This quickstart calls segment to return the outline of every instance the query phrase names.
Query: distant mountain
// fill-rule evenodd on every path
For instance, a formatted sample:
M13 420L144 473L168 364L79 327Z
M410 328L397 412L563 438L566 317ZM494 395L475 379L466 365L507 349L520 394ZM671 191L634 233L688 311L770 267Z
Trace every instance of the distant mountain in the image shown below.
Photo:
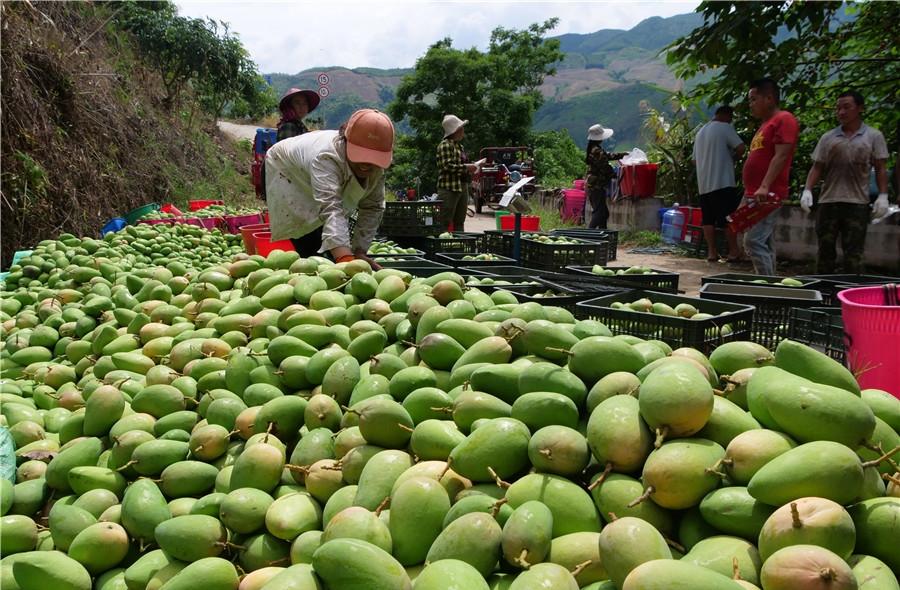
M667 18L650 17L629 30L605 29L588 34L564 34L557 37L565 57L559 65L557 74L546 78L540 89L547 101L536 114L534 124L536 130L568 129L577 143L584 147L587 127L597 122L616 130L616 145L621 149L639 145L641 120L638 106L643 99L656 108L664 107L667 91L679 89L682 82L674 77L660 52L667 45L702 24L702 15L691 13ZM343 68L334 66L308 69L296 74L269 74L273 85L279 94L292 87L318 88L317 75L324 72L329 76L329 95L314 114L328 127L339 126L355 109L365 106L382 108L393 99L399 80L412 69Z

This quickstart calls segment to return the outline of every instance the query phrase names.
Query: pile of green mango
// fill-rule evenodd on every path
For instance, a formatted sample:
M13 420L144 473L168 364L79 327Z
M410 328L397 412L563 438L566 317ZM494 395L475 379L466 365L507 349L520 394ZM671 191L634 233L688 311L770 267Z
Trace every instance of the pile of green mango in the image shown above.
M469 254L462 257L462 261L489 261L506 260L506 258L495 254L489 253L481 253L479 254Z
M374 271L361 259L339 264L286 252L247 256L228 236L186 228L130 228L99 241L68 236L40 244L0 290L0 421L15 445L16 481L0 480L0 586L5 590L486 590L678 590L896 589L900 560L900 469L890 453L900 445L900 400L883 391L861 390L852 374L822 353L786 339L774 352L752 342L728 342L708 354L634 336L614 335L598 320L578 320L563 308L520 301L508 290L487 294L450 271L421 279L394 268Z
M379 255L377 256L388 255L419 254L420 252L414 248L406 248L399 246L396 242L389 240L384 241L373 241L368 250L368 255Z
M479 277L471 274L466 280L466 286L501 286L524 285L539 285L538 281L516 280L511 280L493 277Z
M659 274L658 272L648 267L637 266L633 266L626 268L604 268L602 265L596 264L591 267L591 272L596 275L603 276L643 275L652 275Z
M180 216L168 212L156 211L151 212L140 218L144 220L174 219L180 217L206 218L211 217L241 216L260 215L262 211L258 208L242 207L237 207L225 205L210 205L202 209L185 213Z

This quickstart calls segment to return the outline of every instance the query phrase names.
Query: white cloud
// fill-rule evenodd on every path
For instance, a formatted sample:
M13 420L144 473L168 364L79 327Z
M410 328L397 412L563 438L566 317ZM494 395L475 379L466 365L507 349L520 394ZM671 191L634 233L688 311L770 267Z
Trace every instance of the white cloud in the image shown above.
M632 1L600 2L464 1L460 0L432 1L390 0L363 2L348 0L242 2L179 0L177 4L181 15L202 18L208 17L227 23L239 36L262 72L294 73L316 66L375 67L382 68L411 67L430 45L446 36L452 38L455 48L486 47L492 30L499 26L518 29L556 16L561 20L551 35L570 33L589 33L602 29L628 29L650 16L671 16L693 11L698 1L636 2Z

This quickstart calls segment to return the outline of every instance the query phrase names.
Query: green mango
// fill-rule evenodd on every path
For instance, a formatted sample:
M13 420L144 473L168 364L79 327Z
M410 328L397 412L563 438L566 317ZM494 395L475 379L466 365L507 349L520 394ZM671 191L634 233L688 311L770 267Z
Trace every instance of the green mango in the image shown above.
M565 362L568 358L568 352L580 340L573 334L559 329L559 324L542 319L537 319L527 323L524 331L521 336L527 354L531 354L557 362Z
M437 383L434 372L430 368L419 366L411 366L406 368L401 369L390 378L389 391L392 397L397 400L402 402L408 394L417 389L424 387L434 387Z
M116 566L125 558L129 551L129 539L128 534L124 528L118 524L107 522L98 522L82 530L73 540L68 551L68 555L80 563L92 574L98 575Z
M714 396L713 410L708 420L702 429L696 433L697 437L711 440L725 447L737 436L744 432L761 428L760 424L747 412L734 403L721 396Z
M857 588L856 580L850 566L842 559L827 549L812 545L793 545L779 550L766 560L760 572L761 586L767 590L787 590L805 586L810 587Z
M654 527L644 520L632 517L621 517L605 526L598 537L600 558L610 578L618 587L622 587L629 574L642 564L654 560L671 560L672 556L665 539Z
M815 496L831 500L842 505L849 504L858 497L863 483L863 468L859 459L853 451L841 444L829 441L817 441L798 446L776 457L767 463L754 474L747 486L749 493L758 500L774 506L780 506L799 498Z
M494 569L501 553L501 527L490 515L479 512L472 512L463 515L449 523L433 542L427 554L426 562L431 563L446 559L456 559L467 563L473 567L485 578Z
M455 471L464 477L479 482L489 482L516 474L528 465L527 449L530 436L528 429L522 422L509 418L496 418L474 431L450 453L449 459L452 463Z
M604 521L609 522L613 520L612 514L618 517L628 516L641 519L649 523L666 536L674 537L676 529L675 513L657 506L654 502L640 502L630 507L631 502L642 495L644 491L643 486L640 481L630 476L615 473L605 474L597 474L592 479L591 493L598 510Z
M674 510L687 508L697 505L707 493L718 487L720 480L714 469L724 460L724 449L716 443L703 439L678 439L664 443L649 455L642 470L642 480L649 493L649 498L661 507Z
M246 590L255 590L265 588L269 590L319 590L321 586L309 563L295 563L287 568L273 567L264 568L250 573L241 580L241 584L247 584L251 576L259 576L260 586L250 585Z
M900 528L900 498L894 497L885 497L865 500L847 508L856 528L857 542L856 551L869 555L881 560L889 566L893 572L900 571L900 558L897 554L896 547L896 541Z
M541 428L534 433L529 441L528 450L529 460L537 471L571 477L575 477L582 473L587 466L591 458L591 453L585 437L577 431L566 426L553 424Z
M36 523L29 516L21 515L9 515L0 518L0 543L2 541L4 556L35 550L38 540L38 531Z
M366 462L358 481L358 490L354 501L354 505L363 507L373 511L388 497L397 478L407 469L412 466L412 459L409 454L398 450L382 450L373 456Z
M387 344L387 335L382 331L372 331L361 334L353 339L347 349L349 353L358 363L362 363L381 352Z
M324 375L322 381L322 389L324 393L333 397L338 403L343 404L349 403L352 392L354 388L360 380L360 366L358 361L350 355L346 357L339 358L329 366Z
M471 388L480 391L490 394L503 400L508 403L513 403L519 395L518 383L521 370L519 366L510 364L491 364L478 368L472 372L469 379Z
M618 395L609 398L599 404L591 414L587 425L586 436L590 449L598 463L620 473L631 473L640 469L653 449L653 436L640 416L638 399L630 396Z
M690 563L711 570L729 578L735 573L739 574L739 579L758 585L759 581L759 573L763 560L754 545L746 540L727 536L714 536L697 542L681 560L686 563Z
M853 552L856 541L856 534L853 521L845 509L832 501L821 498L800 498L774 511L766 521L760 532L758 543L760 557L765 561L779 549L793 545L817 545L832 551L846 560Z
M244 540L238 555L240 567L246 571L254 571L266 567L285 565L289 564L289 555L290 547L288 543L266 533L260 533L252 536Z
M489 590L488 584L479 572L474 567L463 561L456 559L442 559L442 560L428 564L415 579L415 589L420 590L441 590L447 588L464 588L468 590Z
M78 562L65 554L55 551L35 551L20 555L12 565L12 573L16 584L20 590L45 590L51 588L55 590L91 590L92 584L90 573Z
M393 541L393 555L402 565L415 565L424 561L430 548L441 532L443 522L450 509L450 498L441 484L435 480L422 477L414 477L400 484L391 494L391 517L389 523L390 537Z
M452 415L454 421L462 431L471 431L473 423L479 419L487 419L503 417L509 417L511 410L511 406L502 400L485 393L469 390L465 390L460 393L453 402Z
M434 387L424 387L415 390L408 395L403 401L402 406L408 413L414 424L418 424L429 419L441 419L446 417L446 413L443 409L451 406L453 402L452 398L441 389Z
M609 374L602 378L592 386L586 397L585 402L586 407L589 413L592 413L599 404L607 399L616 395L625 395L637 397L641 382L634 374L620 371Z
M635 567L625 580L622 586L622 590L741 590L746 587L719 572L682 560L677 560L663 558L647 561Z
M408 576L402 566L387 552L369 543L355 539L335 539L321 545L313 555L313 567L316 573L328 587L350 590L410 590L412 586Z
M865 445L858 448L857 452L861 459L865 461L877 460L883 453L872 448L881 449L887 452L900 445L900 434L895 431L884 421L877 417L875 417L876 425L873 433ZM879 473L888 474L895 472L895 467L890 462L882 461L877 467Z
M571 399L578 408L582 407L586 399L587 389L583 381L569 371L552 363L540 362L535 362L520 372L518 382L518 393L523 394L535 392L551 392L561 394Z
M207 463L185 460L168 466L163 470L160 476L162 490L168 498L197 497L213 489L218 472L216 467Z
M180 560L190 562L197 561L206 557L215 557L223 551L225 542L227 538L227 532L218 519L204 515L188 515L174 517L159 524L156 528L154 536L160 547L167 553Z
M750 495L745 487L725 487L713 491L706 495L698 506L703 518L707 523L726 534L738 536L756 542L765 523L775 510L771 507L758 501Z
M641 384L638 398L641 416L646 422L650 429L657 433L657 447L663 438L681 438L691 436L703 428L711 416L714 405L714 394L712 388L700 372L679 365L661 366L648 375Z
M866 555L854 555L846 562L851 566L853 574L858 583L860 590L873 590L877 589L892 590L900 590L900 583L897 578L891 571L889 567L882 561L874 557Z
M318 502L306 493L293 493L277 498L265 512L265 525L268 532L275 537L288 541L292 540L302 533L312 530L320 530L322 526L322 512Z
M83 438L71 446L62 450L52 459L48 465L45 477L48 486L61 492L72 492L68 479L68 472L76 467L96 465L102 451L102 443L98 438Z
M190 563L185 566L161 586L159 590L190 590L196 588L200 585L210 590L227 589L237 587L239 580L237 571L232 563L224 559L216 557L206 557Z
M786 433L802 443L828 439L854 448L870 438L875 428L875 417L871 410L860 397L837 387L815 383L787 372L777 367L763 367L755 371L748 384L748 403L755 418L768 426Z
M455 423L451 421L432 419L428 419L417 424L411 436L410 447L413 452L421 461L438 460L444 461L448 459L452 450L466 439L465 435L461 432Z
M352 538L368 542L390 553L392 549L392 537L386 524L379 518L379 514L357 506L350 506L333 515L324 527L324 531L321 540L322 544L332 540L342 538Z
M565 395L548 392L533 392L522 395L515 400L511 408L511 417L521 421L533 432L550 425L561 425L573 428L577 427L579 419L578 409L573 401Z
M640 354L629 345L619 340L614 340L602 336L598 337L589 337L579 341L569 350L569 357L568 366L570 371L584 381L586 385L592 385L608 374L618 371L624 371L635 373L644 366L644 361Z
M783 339L775 350L775 366L787 372L814 382L839 388L859 396L861 392L858 382L850 371L840 363L826 355L804 344L788 339Z
M155 541L154 532L157 526L163 522L168 521L172 516L166 501L156 483L149 479L138 479L127 488L122 499L121 523L130 536L145 544Z
M81 495L86 493L91 490L100 489L104 489L110 491L118 497L121 497L125 490L127 483L124 477L119 473L113 470L103 467L82 466L71 469L68 474L68 479L70 486L75 493Z
M739 485L747 485L755 473L764 465L776 457L797 446L789 437L779 432L763 429L746 431L736 436L726 447L726 459L724 463L728 477L735 483Z
M261 443L245 447L235 462L230 481L231 491L245 487L250 487L269 492L277 486L281 478L281 474L285 464L285 459L283 450L272 444Z
M131 404L132 410L139 413L146 413L158 419L168 414L184 410L186 406L185 396L181 391L172 385L159 384L145 387L132 399Z
M741 369L755 368L775 364L775 356L767 349L761 345L748 341L735 341L724 343L713 350L709 357L709 361L717 373L721 375L732 375Z
M67 551L75 537L84 529L97 522L96 518L85 509L57 502L50 511L48 522L55 547L60 550Z
M590 495L581 487L564 478L546 474L529 474L517 480L505 491L510 507L516 508L528 501L535 500L543 502L550 510L553 515L553 537L578 532L600 532L600 520Z
M870 408L876 416L885 422L896 432L900 432L900 400L887 392L875 389L867 389L862 391L861 396L863 400Z
M184 459L189 454L189 446L187 442L172 440L159 439L145 442L138 446L131 455L134 470L141 475L148 476L155 476L160 474L166 467Z
M527 501L515 509L502 528L501 541L502 554L507 563L518 568L527 569L536 564L544 561L550 550L553 526L553 516L549 508L540 501Z

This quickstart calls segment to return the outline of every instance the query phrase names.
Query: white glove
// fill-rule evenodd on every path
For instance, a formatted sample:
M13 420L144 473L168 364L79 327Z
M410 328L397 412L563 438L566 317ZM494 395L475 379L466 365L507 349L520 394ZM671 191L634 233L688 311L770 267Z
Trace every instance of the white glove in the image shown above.
M813 202L813 195L810 189L804 189L800 200L800 204L801 208L805 213L810 213Z
M888 212L889 206L887 193L880 193L873 205L873 217L877 219L884 216Z

